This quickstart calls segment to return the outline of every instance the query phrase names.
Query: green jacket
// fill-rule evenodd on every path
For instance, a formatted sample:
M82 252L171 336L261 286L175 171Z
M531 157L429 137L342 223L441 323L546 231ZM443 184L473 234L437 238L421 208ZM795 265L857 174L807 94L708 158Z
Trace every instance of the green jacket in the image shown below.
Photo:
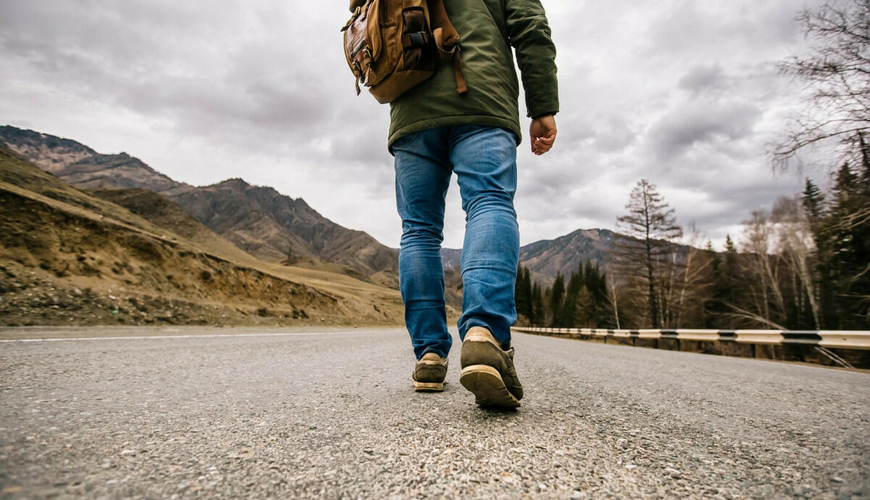
M528 116L533 117L559 112L557 73L555 62L556 53L544 9L539 0L443 0L447 12L460 37L461 61L469 92L462 95L457 93L453 67L444 63L432 78L415 87L391 103L391 123L389 135L389 147L397 139L407 134L435 127L471 124L499 127L515 132L518 142L522 139L518 106L519 87L511 47L515 49L524 87Z

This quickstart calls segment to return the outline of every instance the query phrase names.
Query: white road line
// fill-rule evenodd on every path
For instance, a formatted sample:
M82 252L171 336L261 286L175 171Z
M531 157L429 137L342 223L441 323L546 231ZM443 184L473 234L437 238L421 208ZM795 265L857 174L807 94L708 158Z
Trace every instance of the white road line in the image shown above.
M0 340L0 343L31 343L54 342L83 341L116 340L140 340L173 339L210 338L260 337L284 337L305 336L326 335L330 336L339 335L349 335L363 333L371 333L368 331L355 331L351 332L334 332L288 333L258 334L254 333L250 334L213 334L191 335L165 335L143 336L113 337L84 337L62 338L30 339L20 339Z

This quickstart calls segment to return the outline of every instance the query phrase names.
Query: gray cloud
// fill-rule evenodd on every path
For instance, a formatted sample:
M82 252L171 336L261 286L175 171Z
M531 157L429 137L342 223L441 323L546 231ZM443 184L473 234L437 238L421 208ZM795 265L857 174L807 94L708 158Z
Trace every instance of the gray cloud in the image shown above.
M664 162L671 160L685 152L688 148L719 144L725 146L745 138L750 135L761 114L761 110L753 104L741 103L714 104L708 103L686 103L675 108L652 127L649 134L654 146L657 157ZM730 154L728 147L720 150L726 154Z
M717 90L721 90L725 88L727 84L727 79L724 74L723 67L719 64L709 65L711 66L699 65L693 67L677 82L680 89L688 91L694 96L706 91Z
M204 185L237 175L304 199L324 215L345 226L366 230L389 245L396 245L400 229L393 200L392 159L386 150L388 111L366 95L357 98L340 46L339 27L348 19L345 2L197 1L179 3L171 0L42 0L35 2L0 0L0 113L6 122L72 138L107 152L127 151L177 179ZM562 101L557 148L544 158L533 157L523 144L519 153L520 185L516 201L525 242L560 236L581 227L612 227L635 181L644 176L654 180L673 203L682 221L694 219L711 237L718 238L748 216L748 210L795 190L795 178L773 177L764 159L764 145L777 133L799 90L776 72L775 63L804 43L793 20L800 6L792 0L709 2L686 0L590 2L545 1L557 46ZM462 217L455 188L448 198L446 242L453 247L462 244Z

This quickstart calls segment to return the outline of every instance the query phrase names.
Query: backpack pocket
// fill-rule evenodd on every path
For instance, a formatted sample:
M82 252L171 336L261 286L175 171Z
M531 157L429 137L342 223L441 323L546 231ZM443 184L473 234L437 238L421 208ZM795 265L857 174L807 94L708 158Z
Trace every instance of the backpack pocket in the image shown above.
M382 0L369 0L361 5L357 4L352 17L342 30L344 34L344 49L347 62L356 79L357 93L360 92L359 85L371 86L375 84L386 76L380 69L384 46L383 34L380 25L382 17Z
M413 70L420 71L436 71L438 64L434 43L428 20L428 15L423 5L404 8L402 12L401 42L402 46L402 63L399 71L406 71Z

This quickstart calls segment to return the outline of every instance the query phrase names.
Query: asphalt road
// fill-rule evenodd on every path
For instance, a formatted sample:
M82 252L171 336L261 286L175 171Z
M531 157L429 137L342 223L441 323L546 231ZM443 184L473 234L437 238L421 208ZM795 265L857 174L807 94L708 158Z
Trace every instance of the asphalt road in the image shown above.
M527 391L517 412L483 411L460 385L457 342L445 394L415 394L411 387L412 353L403 331L294 331L284 335L184 336L215 331L180 330L160 338L76 340L0 344L0 498L96 497L103 498L705 498L870 498L870 375L816 367L517 335L517 368ZM58 335L152 335L154 330L65 330Z

